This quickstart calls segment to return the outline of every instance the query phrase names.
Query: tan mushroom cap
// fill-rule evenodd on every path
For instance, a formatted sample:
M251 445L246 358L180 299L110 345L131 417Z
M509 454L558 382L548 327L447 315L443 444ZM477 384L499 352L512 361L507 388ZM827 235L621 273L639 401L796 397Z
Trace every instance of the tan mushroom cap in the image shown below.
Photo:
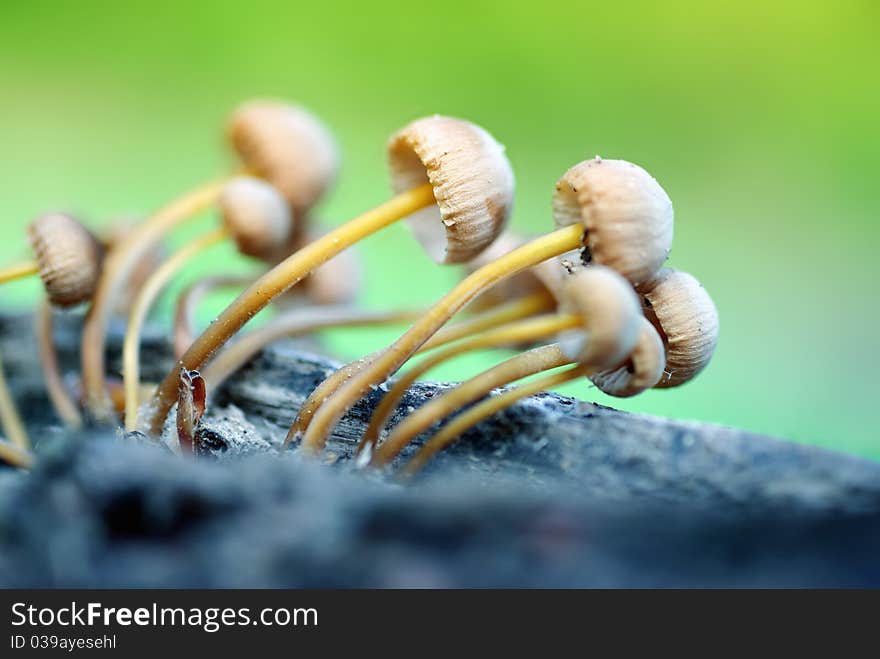
M433 260L439 263L463 263L469 261L491 244L503 229L511 213L514 193L514 177L503 147L485 129L464 120L440 116L431 116L414 121L392 136L387 147L393 190L398 194L429 182L433 187L436 204L412 214L407 220L415 236Z
M704 369L711 359L717 344L719 328L719 320L716 307L704 287L691 274L668 268L662 270L656 277L639 289L642 296L645 315L652 322L662 338L666 348L666 370L657 387L664 388L678 386L692 379Z
M622 160L604 160L597 157L580 163L569 169L557 183L553 201L553 213L558 228L582 222L586 230L584 251L580 254L566 257L571 265L594 263L611 267L635 285L649 280L661 267L670 253L673 237L673 206L667 194L654 178L639 166Z
M103 249L97 238L81 223L69 215L62 213L49 213L37 217L27 228L28 238L37 262L39 274L51 303L60 307L71 307L91 299L100 274L103 260Z
M655 386L663 375L666 363L664 345L657 331L649 320L642 317L640 321L639 337L635 348L623 364L614 369L595 374L590 379L600 390L609 395L617 397L633 397Z
M561 302L564 311L581 314L584 319L583 328L565 333L560 338L560 344L566 356L579 363L602 369L620 364L633 350L638 339L640 323L642 316L638 298L629 283L612 269L602 266L593 266L574 273L564 281L565 298Z
M263 180L248 176L241 176L233 179L225 185L218 200L218 205L224 222L228 228L240 252L251 257L267 259L278 253L279 246L287 243L292 231L293 218L287 202L273 186Z
M254 174L267 180L279 190L298 216L311 208L334 182L338 169L338 149L330 132L318 118L303 108L273 100L252 100L241 105L232 113L227 126L228 138L245 165Z
M565 271L556 261L551 259L523 271L496 284L481 294L470 306L470 310L488 309L523 296L547 292L557 299L561 297L562 282ZM466 274L470 274L528 242L527 238L506 231L477 256L465 265Z

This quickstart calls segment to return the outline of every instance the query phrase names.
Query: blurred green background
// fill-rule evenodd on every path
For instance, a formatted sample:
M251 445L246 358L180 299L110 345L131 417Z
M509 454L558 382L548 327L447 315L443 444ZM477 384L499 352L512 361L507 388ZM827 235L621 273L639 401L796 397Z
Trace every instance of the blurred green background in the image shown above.
M633 160L652 172L672 196L676 211L676 238L671 263L698 275L716 300L722 319L721 343L711 367L692 385L623 401L607 399L582 383L565 390L575 396L642 412L724 423L880 459L876 420L878 358L877 249L880 236L878 174L880 98L880 4L873 2L752 1L735 2L493 3L474 0L437 3L237 2L76 2L5 0L0 7L0 127L4 152L0 160L0 257L4 263L27 254L22 228L36 212L58 208L79 211L96 226L122 214L143 214L195 183L225 171L231 159L220 136L225 115L237 102L252 96L273 96L299 101L323 117L336 133L345 159L340 181L320 211L331 222L341 221L388 197L383 146L388 135L408 120L429 113L446 113L476 120L507 146L518 180L514 229L541 233L550 226L549 201L554 181L570 165L596 154ZM456 269L433 267L401 225L365 242L365 303L379 308L431 302L459 278ZM335 332L329 338L342 357L358 357L399 335L399 329ZM39 291L34 283L4 286L1 306L30 305ZM459 379L499 356L462 360L437 374ZM233 267L222 249L186 274Z

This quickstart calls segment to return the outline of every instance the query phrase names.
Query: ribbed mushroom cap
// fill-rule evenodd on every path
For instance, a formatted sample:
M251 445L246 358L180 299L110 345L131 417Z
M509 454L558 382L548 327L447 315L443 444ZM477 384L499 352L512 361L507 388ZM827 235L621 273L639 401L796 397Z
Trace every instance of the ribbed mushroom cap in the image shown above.
M319 119L301 107L270 100L252 100L241 105L233 113L228 121L227 132L229 140L245 165L256 175L267 180L281 192L297 215L301 215L317 202L332 184L338 170L338 151L332 135Z
M37 262L39 274L51 303L59 307L71 307L91 299L100 274L103 260L103 249L97 238L81 223L69 215L61 213L49 213L36 217L27 228L28 238Z
M603 368L609 368L622 362L633 350L638 339L641 314L638 298L628 282L613 270L602 266L593 266L574 273L564 281L565 298L561 302L564 311L583 315L584 327L565 333L560 339L561 347L567 356L578 363Z
M263 180L247 176L241 176L235 178L225 185L220 195L218 203L224 222L228 228L240 252L246 255L262 259L268 259L278 253L279 246L286 244L291 234L293 218L287 202L273 186Z
M661 186L641 167L622 160L605 160L598 157L580 163L569 169L557 183L553 201L553 214L558 227L582 223L586 229L584 250L580 255L565 257L575 268L582 264L596 263L610 267L637 285L650 279L668 258L673 238L673 209L671 201Z
M565 271L555 260L548 260L530 268L493 286L479 296L470 306L471 310L492 308L520 297L543 292L547 292L559 299L561 292L562 281ZM483 251L465 265L466 273L470 274L528 242L526 238L506 231Z
M643 317L640 320L639 338L635 348L623 364L614 369L595 374L590 379L604 393L617 397L633 397L655 386L663 375L666 362L663 342L651 322Z
M392 136L387 147L393 188L397 194L430 182L437 204L413 213L407 220L417 239L432 258L439 263L461 263L469 261L491 244L504 228L512 209L514 186L513 174L502 145L481 127L463 120L441 116L431 116L414 121Z
M711 359L717 344L719 328L719 320L716 307L706 290L693 276L685 272L667 268L658 273L651 281L640 287L645 315L653 323L666 347L666 371L656 387L665 388L678 386L692 379L704 369Z

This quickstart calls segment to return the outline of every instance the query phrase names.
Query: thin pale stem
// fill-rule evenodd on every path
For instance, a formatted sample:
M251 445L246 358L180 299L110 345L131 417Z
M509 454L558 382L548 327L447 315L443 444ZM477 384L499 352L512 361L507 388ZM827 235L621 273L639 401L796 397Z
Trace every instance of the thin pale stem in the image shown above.
M492 328L545 311L552 310L557 304L550 293L536 293L501 305L495 309L484 311L472 317L438 331L435 335L420 348L417 353L432 349ZM356 373L364 368L382 351L379 351L348 364L334 372L311 393L302 406L288 432L283 446L287 447L290 443L299 441L321 403L332 395Z
M273 318L270 323L246 334L223 350L208 365L202 373L210 391L218 389L230 375L236 372L255 355L269 345L282 338L300 336L321 330L333 328L379 326L408 322L419 316L424 310L380 311L369 311L353 308L347 305L325 306L293 310Z
M10 392L3 370L2 358L0 360L0 425L2 425L5 434L14 446L24 451L29 451L31 444L24 425Z
M38 273L38 267L37 263L33 261L28 261L11 265L0 268L0 284L24 278Z
M384 427L408 389L423 375L431 369L457 356L480 349L502 347L538 340L582 325L582 318L575 314L552 314L512 323L465 340L430 355L403 374L375 408L369 424L358 447L358 453L377 444Z
M28 470L33 464L33 455L28 451L24 450L13 444L7 441L0 439L0 460L4 461L10 465Z
M166 418L176 398L178 376L180 366L197 371L243 326L274 299L292 287L318 267L358 241L434 203L433 189L429 183L395 197L382 205L335 229L297 251L258 279L222 312L214 322L197 338L160 385L154 398L154 411L150 426L153 435L160 434Z
M47 392L50 402L58 416L68 428L77 429L82 426L82 417L77 403L69 391L63 380L54 339L53 320L53 309L47 298L43 298L38 307L35 319L35 331L40 362Z
M176 302L174 314L173 345L175 358L179 359L191 345L196 335L196 309L204 297L217 290L231 288L240 288L248 285L253 281L253 277L207 276L196 281L182 291Z
M583 226L571 225L536 239L502 256L472 273L458 284L393 344L374 359L369 365L354 376L318 409L304 435L302 445L304 450L315 453L322 449L327 437L341 417L363 396L373 387L387 380L426 342L463 307L478 295L497 283L541 262L582 246Z
M410 477L422 468L432 457L458 440L464 432L486 419L492 417L520 400L561 385L589 374L592 369L587 366L579 365L565 370L549 374L522 385L510 389L479 403L456 416L431 437L415 455L402 467L401 476Z
M223 227L210 232L181 248L152 273L140 290L131 308L123 344L123 380L125 395L125 427L128 432L138 429L138 410L140 406L140 385L139 350L143 325L150 310L162 291L179 271L189 264L199 253L229 238L229 228Z
M493 309L487 310L454 324L443 328L422 345L417 352L423 352L459 339L475 335L486 330L541 313L552 311L556 308L557 302L549 292L540 292L509 301Z
M557 344L550 344L521 353L461 383L440 397L434 399L419 408L400 422L391 432L383 443L377 447L370 462L372 466L382 466L389 463L418 435L431 427L434 423L459 410L489 393L494 389L534 374L571 363Z
M81 343L81 367L86 406L95 419L107 421L112 417L113 411L107 392L105 369L105 350L107 331L110 317L121 297L131 276L145 254L155 247L171 230L207 209L215 203L223 187L231 178L227 177L200 187L168 204L144 222L133 229L106 257L91 306L84 322Z

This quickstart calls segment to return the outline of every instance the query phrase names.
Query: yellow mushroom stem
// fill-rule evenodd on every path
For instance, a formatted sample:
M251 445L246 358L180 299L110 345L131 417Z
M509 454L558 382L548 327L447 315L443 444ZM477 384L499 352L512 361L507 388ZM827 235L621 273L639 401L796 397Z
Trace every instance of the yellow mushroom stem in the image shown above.
M0 439L0 460L4 461L10 465L28 470L33 464L33 457L31 453L22 449L7 441Z
M511 300L492 309L482 311L469 318L443 328L422 345L417 352L423 352L452 342L459 339L475 335L486 330L491 329L541 313L555 310L558 303L549 291L543 291Z
M274 318L267 324L245 335L231 344L211 361L201 374L206 382L209 391L217 390L229 376L236 372L255 355L267 346L280 339L300 336L321 330L333 328L378 326L410 322L424 312L423 310L371 311L355 309L348 305L338 305L299 309L282 314Z
M429 428L436 422L454 413L489 393L494 389L535 374L572 363L572 359L566 356L558 344L555 343L533 349L512 357L460 384L443 395L428 402L403 419L391 432L385 441L376 448L369 461L370 466L380 467L389 463L418 435Z
M113 413L107 390L105 370L105 344L110 317L132 274L138 267L144 255L156 246L162 238L176 227L211 207L217 200L224 186L232 177L230 176L197 188L165 206L143 223L132 229L105 258L103 269L96 288L92 304L84 322L81 341L81 367L86 407L95 419L108 421Z
M409 388L425 373L436 366L462 354L480 349L502 347L545 338L582 325L583 319L579 314L550 314L521 321L490 330L434 353L406 372L385 395L375 409L367 428L357 450L358 454L377 443L388 420Z
M504 391L481 402L456 416L431 437L413 457L402 467L401 476L410 477L423 467L432 457L458 440L464 432L486 419L492 417L520 400L588 375L592 369L584 364L576 366L537 378L530 382Z
M38 274L39 270L38 265L35 260L11 265L10 266L0 267L0 284L20 279Z
M47 392L51 405L60 419L68 428L77 429L82 426L82 417L77 403L64 383L54 339L53 309L48 299L44 298L40 303L36 313L35 322L35 331L40 362Z
M228 239L230 234L228 228L224 226L210 232L182 247L158 267L145 282L134 301L130 312L123 345L123 380L125 396L125 429L132 432L138 428L138 414L141 386L140 382L139 349L143 325L152 306L163 290L178 272L191 262L199 253Z
M320 451L333 427L352 406L373 387L387 381L427 341L463 307L478 295L500 282L544 261L581 247L583 243L584 230L582 225L570 225L533 240L471 273L436 304L393 344L372 360L369 365L354 376L318 409L303 437L302 448L315 454Z
M302 280L315 269L358 241L436 202L431 184L425 184L401 194L324 235L296 252L260 277L221 313L215 321L197 338L160 385L155 395L150 430L155 436L160 434L168 413L176 400L180 366L193 370L201 369L216 351L220 348L255 315L280 295Z
M7 438L11 441L12 445L23 451L27 451L31 448L31 443L29 439L22 420L16 407L8 387L3 368L2 358L0 358L0 423Z
M253 277L208 276L194 282L185 289L179 296L175 305L173 336L173 345L175 358L180 358L192 343L195 337L196 327L196 309L204 297L217 290L232 288L241 288L248 285L253 281Z
M514 300L442 329L421 347L418 352L426 351L507 323L555 308L556 302L549 292L541 292ZM356 373L366 367L380 352L376 352L346 365L336 371L326 379L311 393L302 406L285 439L284 446L288 446L295 438L302 436L321 403L328 398Z

